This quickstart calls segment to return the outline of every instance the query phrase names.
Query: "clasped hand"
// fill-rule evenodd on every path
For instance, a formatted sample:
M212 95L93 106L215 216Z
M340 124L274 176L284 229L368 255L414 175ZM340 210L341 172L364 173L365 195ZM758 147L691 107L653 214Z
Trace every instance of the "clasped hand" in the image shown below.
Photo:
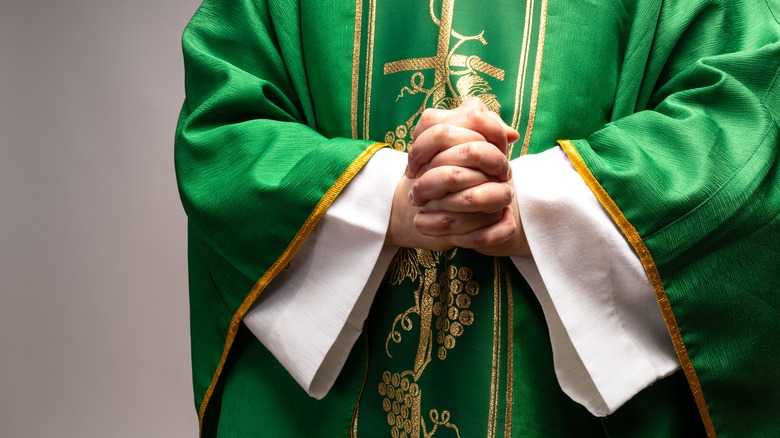
M510 166L506 153L508 145L518 140L518 132L506 125L497 114L489 111L478 98L470 98L454 110L426 109L415 128L413 146L409 151L407 169L395 191L386 242L394 246L446 250L454 247L471 248L485 254L495 256L526 255L530 253L520 220Z

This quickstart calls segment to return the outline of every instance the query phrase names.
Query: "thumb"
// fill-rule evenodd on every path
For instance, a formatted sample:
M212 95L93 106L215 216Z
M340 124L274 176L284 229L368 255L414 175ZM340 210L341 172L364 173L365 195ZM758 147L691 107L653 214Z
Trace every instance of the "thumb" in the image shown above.
M499 122L504 128L504 132L507 138L507 143L509 144L514 143L519 140L520 136L519 132L510 126L506 124L500 116L500 115L492 111L489 111L490 116Z

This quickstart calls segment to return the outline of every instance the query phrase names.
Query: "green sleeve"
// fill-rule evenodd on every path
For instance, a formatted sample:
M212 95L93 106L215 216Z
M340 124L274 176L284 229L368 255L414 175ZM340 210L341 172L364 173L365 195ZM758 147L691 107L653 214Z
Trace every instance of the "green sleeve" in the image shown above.
M265 286L286 264L341 189L379 146L363 140L325 137L319 134L301 53L299 7L296 1L206 0L196 13L183 35L186 97L176 133L175 160L181 198L188 217L190 234L190 280L194 384L202 422L206 403L214 391L241 318Z
M780 103L780 25L776 19L780 6L763 0L733 1L664 1L644 69L622 72L642 76L633 115L615 115L613 122L584 139L561 143L584 178L594 178L592 189L605 191L601 199L637 250L650 276L684 370L692 387L706 425L710 416L709 432L724 436L766 436L780 429L780 343L776 342L780 317Z

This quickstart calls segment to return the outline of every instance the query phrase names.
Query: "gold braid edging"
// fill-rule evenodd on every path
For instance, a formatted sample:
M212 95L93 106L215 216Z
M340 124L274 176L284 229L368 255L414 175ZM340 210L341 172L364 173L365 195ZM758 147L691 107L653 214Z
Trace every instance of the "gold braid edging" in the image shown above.
M558 143L567 155L576 170L604 208L608 212L637 254L644 268L653 289L679 361L689 384L707 433L710 438L714 438L716 435L713 423L705 402L700 382L689 356L673 311L659 272L651 254L636 229L628 220L614 201L596 179L587 166L572 142L568 140L559 140Z
M283 269L297 252L323 216L326 211L346 185L368 161L376 151L388 145L384 143L375 143L368 148L351 163L343 173L328 190L309 216L280 257L255 284L235 313L229 325L223 352L218 365L202 401L198 411L200 431L198 435L202 435L204 417L208 403L214 391L235 338L241 321L252 305L266 287Z

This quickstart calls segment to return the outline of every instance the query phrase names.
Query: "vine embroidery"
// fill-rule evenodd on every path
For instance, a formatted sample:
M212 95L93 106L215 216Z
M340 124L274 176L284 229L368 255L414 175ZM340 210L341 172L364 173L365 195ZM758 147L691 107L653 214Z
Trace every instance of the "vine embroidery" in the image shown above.
M475 96L480 98L490 110L500 113L501 106L488 81L484 76L488 76L496 80L503 81L505 77L505 71L484 61L478 56L469 56L457 52L467 43L478 42L484 45L488 44L483 31L476 35L465 36L453 30L454 0L443 0L438 19L434 10L434 0L430 0L429 8L431 20L439 27L437 54L431 57L413 58L386 63L384 67L384 75L413 71L409 85L402 88L397 96L396 101L404 98L408 95L424 94L424 99L416 112L405 122L385 134L385 142L392 145L397 150L408 151L413 145L411 138L417 119L427 107L450 109L457 107L466 98ZM426 88L426 75L422 71L434 69L433 83ZM450 47L450 38L456 38L456 43Z

